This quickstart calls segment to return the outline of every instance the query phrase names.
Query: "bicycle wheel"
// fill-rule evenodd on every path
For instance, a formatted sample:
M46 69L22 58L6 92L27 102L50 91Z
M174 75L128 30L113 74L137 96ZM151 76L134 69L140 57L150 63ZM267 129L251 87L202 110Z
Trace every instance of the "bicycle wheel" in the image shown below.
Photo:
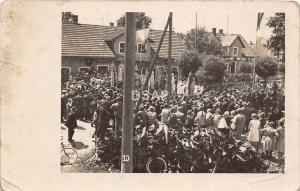
M146 169L148 173L163 173L167 172L167 164L165 160L159 157L155 157L157 158L151 158L147 161L146 165Z
M75 163L78 157L77 151L75 149L71 148L64 148L61 152L61 164L64 165L71 165Z

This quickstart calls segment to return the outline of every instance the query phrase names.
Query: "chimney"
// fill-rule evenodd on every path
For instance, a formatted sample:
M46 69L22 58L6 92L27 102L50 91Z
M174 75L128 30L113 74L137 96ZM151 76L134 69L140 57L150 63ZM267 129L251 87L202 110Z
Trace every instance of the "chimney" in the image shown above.
M112 22L110 22L110 27L114 27L114 23Z
M215 37L216 35L216 28L212 28L212 33Z
M223 29L219 29L219 35L223 35Z
M72 15L72 19L74 24L78 24L78 15Z

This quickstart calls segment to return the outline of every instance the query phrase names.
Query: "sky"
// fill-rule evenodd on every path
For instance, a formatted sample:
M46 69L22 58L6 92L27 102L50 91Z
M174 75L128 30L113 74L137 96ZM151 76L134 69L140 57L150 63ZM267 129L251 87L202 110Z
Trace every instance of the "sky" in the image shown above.
M204 27L208 31L212 31L212 28L223 29L224 33L233 34L241 34L247 42L251 41L255 42L256 37L257 15L258 13L263 11L251 6L247 9L247 4L240 4L233 6L226 4L193 4L189 5L186 3L184 5L179 3L172 3L173 7L167 7L172 10L164 9L165 6L160 6L158 1L157 6L151 2L144 2L144 4L149 3L149 6L141 6L134 4L134 10L130 9L129 11L135 11L144 12L153 19L150 28L163 30L166 23L169 11L173 11L173 28L175 32L185 33L196 26L196 11L197 13L198 27ZM128 10L128 2L124 7L120 1L119 3L112 6L109 5L105 8L94 9L90 11L76 7L76 10L69 9L73 14L77 14L79 17L79 23L85 24L108 25L111 21L116 24L116 20ZM269 17L274 16L275 12L268 10L268 12L264 12L264 16L262 21L260 30L257 33L258 37L262 37L266 40L272 33L272 29L266 26ZM228 28L227 25L227 20L228 22Z

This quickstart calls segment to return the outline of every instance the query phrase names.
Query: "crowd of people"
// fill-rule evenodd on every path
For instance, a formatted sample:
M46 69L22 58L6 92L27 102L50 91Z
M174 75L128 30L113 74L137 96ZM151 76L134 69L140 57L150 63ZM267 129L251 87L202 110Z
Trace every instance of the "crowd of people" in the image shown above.
M273 160L273 154L278 153L278 160L284 158L285 127L284 98L284 89L278 86L274 83L270 89L252 90L250 86L239 89L219 86L207 88L200 94L190 96L182 95L171 95L171 103L167 103L166 97L153 97L149 94L149 100L143 100L138 108L134 108L134 120L135 118L134 133L135 139L141 141L149 136L149 132L164 132L164 144L168 144L168 133L172 130L185 130L193 132L189 139L193 139L198 136L201 129L209 128L213 128L220 132L225 136L232 136L237 140L249 141L258 154L268 159ZM102 141L111 126L114 133L121 135L123 105L122 103L123 91L121 86L111 86L109 76L100 74L95 71L72 74L67 81L62 83L61 112L61 119L70 130L68 139L72 142L72 136L77 125L69 121L74 119L74 112L76 111L77 119L89 122L95 127L95 136Z

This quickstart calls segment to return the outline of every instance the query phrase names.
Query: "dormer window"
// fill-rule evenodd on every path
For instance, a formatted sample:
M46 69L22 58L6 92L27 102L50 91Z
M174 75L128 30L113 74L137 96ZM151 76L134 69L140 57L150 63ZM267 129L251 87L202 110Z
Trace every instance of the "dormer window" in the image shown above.
M146 52L145 48L145 44L137 44L137 52L140 53L145 53Z
M233 47L233 54L231 55L235 56L238 56L238 47Z
M119 45L119 53L125 53L125 43L124 42L120 42Z

